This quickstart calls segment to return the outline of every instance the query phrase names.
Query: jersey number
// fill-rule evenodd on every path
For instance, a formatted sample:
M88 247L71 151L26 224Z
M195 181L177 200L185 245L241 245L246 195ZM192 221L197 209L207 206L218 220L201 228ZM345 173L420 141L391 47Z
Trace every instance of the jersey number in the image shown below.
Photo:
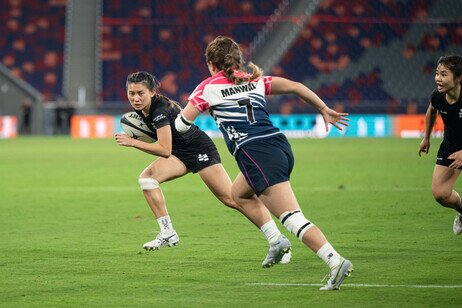
M255 120L253 109L253 107L249 98L245 98L247 99L242 99L238 101L238 103L240 107L245 106L246 110L247 118L250 124L257 122Z

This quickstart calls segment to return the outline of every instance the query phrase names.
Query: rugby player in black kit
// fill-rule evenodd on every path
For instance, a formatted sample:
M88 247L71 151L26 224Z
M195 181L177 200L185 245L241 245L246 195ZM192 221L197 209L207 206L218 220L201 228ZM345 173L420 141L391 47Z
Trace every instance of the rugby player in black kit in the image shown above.
M435 80L437 88L433 91L428 109L426 115L426 124L424 137L419 146L419 156L423 153L428 153L430 146L430 142L431 132L436 120L438 113L441 115L444 125L444 138L438 151L436 163L433 174L432 181L432 192L435 199L438 203L445 207L456 210L456 215L453 226L453 232L457 235L462 234L462 203L460 195L454 189L455 182L460 174L462 167L462 99L461 94L462 72L462 57L457 55L442 56L438 61L435 76Z

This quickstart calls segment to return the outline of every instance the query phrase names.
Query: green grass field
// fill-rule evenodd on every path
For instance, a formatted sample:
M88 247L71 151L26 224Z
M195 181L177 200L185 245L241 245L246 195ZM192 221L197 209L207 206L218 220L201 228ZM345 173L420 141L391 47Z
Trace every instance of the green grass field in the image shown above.
M438 206L432 197L430 187L435 156L440 140L433 140L430 154L422 159L417 156L419 139L358 139L292 140L296 163L292 184L305 215L320 227L337 250L354 263L355 271L346 281L339 292L322 292L318 290L327 268L321 260L281 227L293 243L293 258L291 264L265 269L259 267L267 251L266 241L260 231L238 213L223 206L215 199L195 174L162 185L174 225L181 238L179 246L148 253L141 249L143 243L153 238L158 228L138 186L137 175L155 158L134 149L118 147L113 140L75 140L68 138L21 138L0 141L0 307L44 306L249 307L281 306L286 307L393 307L462 306L462 236L457 237L452 232L454 212ZM221 140L216 140L226 168L233 179L237 172L235 164ZM456 188L462 192L460 178Z

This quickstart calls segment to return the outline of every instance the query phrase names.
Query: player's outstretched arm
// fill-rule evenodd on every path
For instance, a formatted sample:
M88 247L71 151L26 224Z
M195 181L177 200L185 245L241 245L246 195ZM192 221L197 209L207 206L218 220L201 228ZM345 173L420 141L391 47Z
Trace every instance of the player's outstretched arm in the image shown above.
M328 129L328 125L329 123L338 129L343 130L342 126L348 126L349 119L346 117L349 113L339 113L329 108L319 96L303 84L299 82L292 81L288 79L280 77L273 77L271 88L271 94L295 94L301 98L304 101L312 106L316 109L322 114L326 127L326 132Z
M339 130L342 132L343 128L342 126L346 127L350 125L348 123L349 119L346 117L349 113L339 113L334 110L330 108L326 105L326 107L321 110L320 113L322 114L324 121L326 129L326 133L328 130L328 126L329 122L331 124Z

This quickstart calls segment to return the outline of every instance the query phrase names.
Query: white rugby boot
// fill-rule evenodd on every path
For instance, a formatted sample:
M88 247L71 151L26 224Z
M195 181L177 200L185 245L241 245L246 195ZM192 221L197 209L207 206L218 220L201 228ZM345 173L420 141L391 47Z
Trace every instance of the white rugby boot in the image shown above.
M165 234L159 233L154 240L148 242L143 245L144 250L156 250L162 247L170 247L178 245L179 241L179 237L177 233L174 231L173 233L169 234Z
M268 268L281 261L285 255L289 253L291 248L291 244L289 240L283 235L281 234L278 238L274 243L270 245L266 258L263 260L262 265L263 268ZM290 262L290 255L289 257L288 256Z
M286 264L290 263L292 255L292 251L290 249L288 252L284 254L281 260L280 262L279 260L279 264Z
M459 235L462 234L462 214L458 212L456 215L453 226L453 231L455 235Z
M341 260L340 264L329 272L323 280L323 282L325 278L330 277L329 278L326 285L320 288L320 290L338 290L344 279L349 276L353 270L353 266L351 262L347 259L341 258Z

